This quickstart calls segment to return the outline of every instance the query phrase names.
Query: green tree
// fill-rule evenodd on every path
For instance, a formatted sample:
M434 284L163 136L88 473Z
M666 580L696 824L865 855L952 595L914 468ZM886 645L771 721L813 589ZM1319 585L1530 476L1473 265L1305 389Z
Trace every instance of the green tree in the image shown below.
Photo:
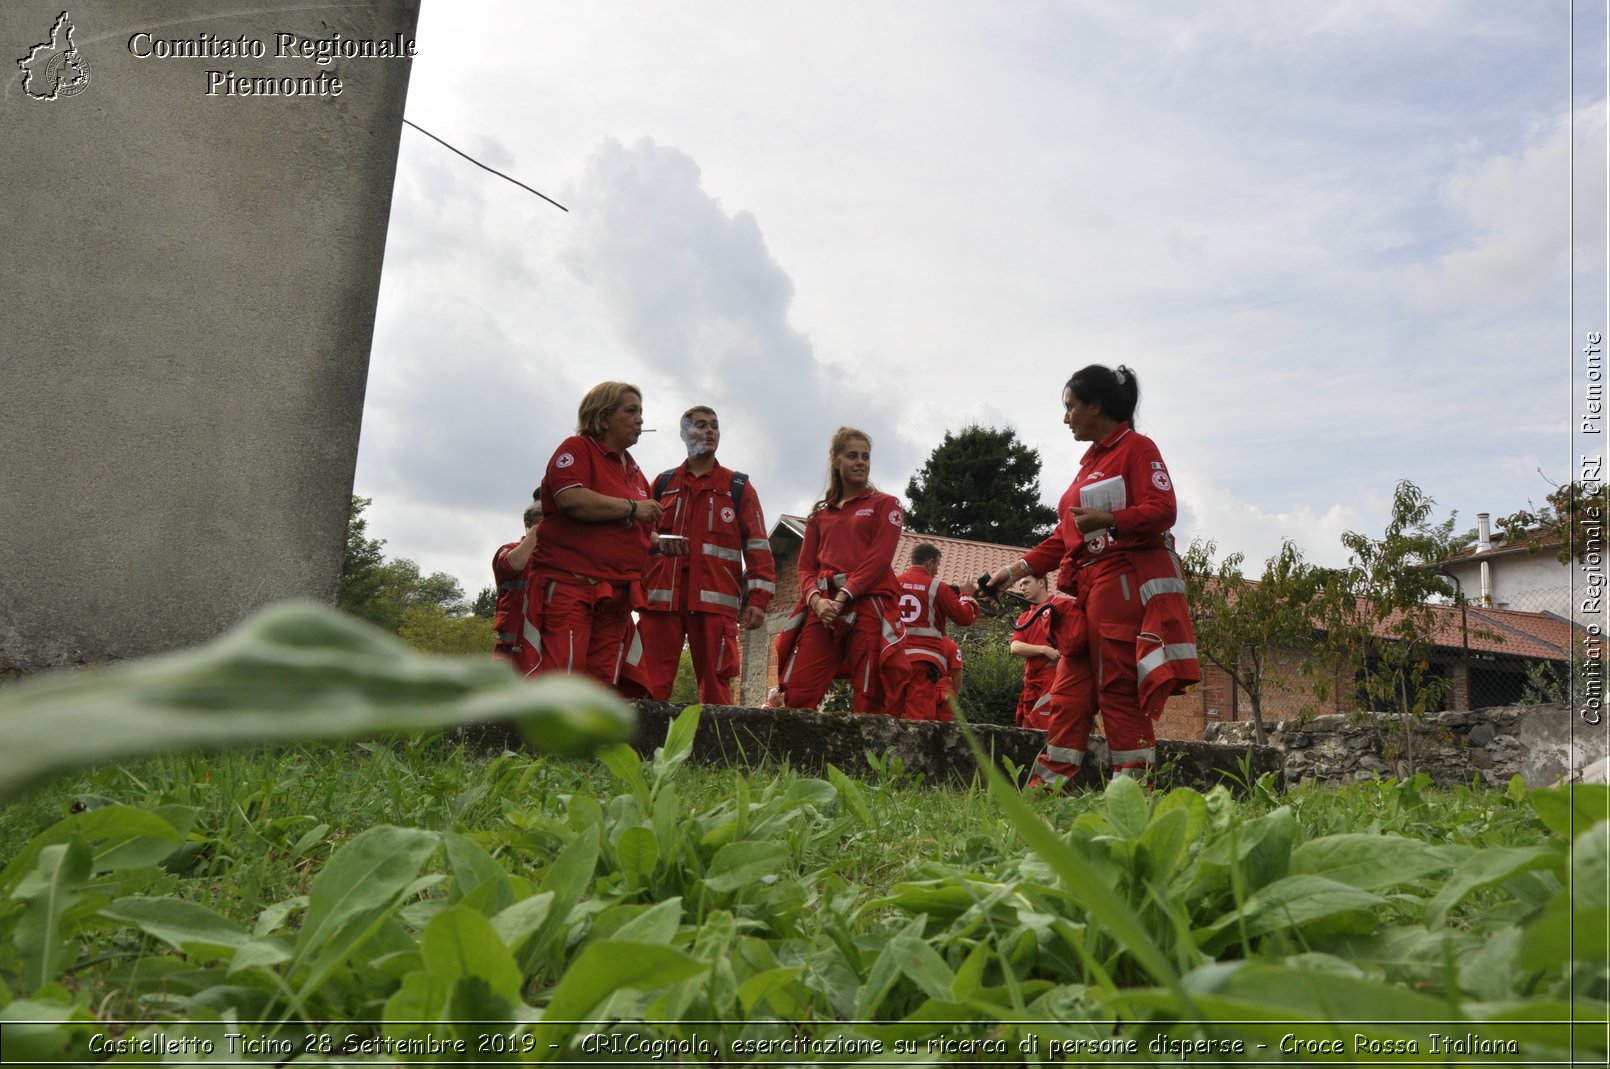
M1548 496L1546 505L1538 508L1532 505L1509 516L1497 519L1495 525L1506 532L1507 537L1518 540L1530 529L1541 528L1550 541L1557 540L1561 546L1557 556L1561 563L1586 560L1590 551L1603 552L1607 503L1610 504L1610 484L1599 480L1590 487L1579 480L1555 488ZM1540 552L1540 546L1535 543L1528 543L1529 552Z
M473 615L489 620L494 619L496 614L497 591L490 585L482 588L477 595L472 606Z
M1390 519L1381 539L1350 531L1341 537L1350 554L1348 566L1323 573L1323 589L1318 601L1329 647L1358 680L1360 697L1368 710L1395 714L1394 748L1411 775L1415 768L1414 729L1427 713L1440 709L1450 684L1432 665L1435 618L1430 599L1461 597L1431 566L1450 557L1458 541L1453 535L1456 515L1437 525L1431 522L1435 502L1407 479L1396 486Z
M1055 510L1041 503L1039 481L1041 462L1038 452L1019 442L1011 429L1000 430L972 425L953 436L948 430L921 470L909 482L905 493L910 506L906 523L912 531L1015 546L1031 546L1044 539L1057 522Z
M383 540L367 538L367 521L362 515L363 510L372 504L372 499L352 495L349 504L349 520L346 533L346 544L338 589L338 608L366 619L371 618L362 610L378 597L384 581L381 570L384 563Z
M1293 691L1292 681L1269 671L1271 658L1280 652L1294 652L1300 657L1298 672L1317 681L1322 695L1324 683L1317 678L1326 658L1315 634L1316 601L1323 587L1323 574L1305 561L1299 548L1287 539L1278 554L1266 561L1261 578L1255 583L1244 578L1240 570L1245 555L1233 552L1216 564L1217 545L1214 541L1194 540L1182 558L1200 658L1222 669L1249 698L1257 743L1266 743L1262 705L1267 694Z

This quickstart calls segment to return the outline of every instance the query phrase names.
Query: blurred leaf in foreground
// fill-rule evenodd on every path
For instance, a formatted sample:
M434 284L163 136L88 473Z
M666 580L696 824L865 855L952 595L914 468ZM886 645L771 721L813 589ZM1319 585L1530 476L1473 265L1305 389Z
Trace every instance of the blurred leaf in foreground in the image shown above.
M29 783L56 771L170 749L235 747L267 742L407 732L498 720L516 720L529 743L546 750L573 755L628 738L633 721L632 708L611 692L581 677L555 675L530 683L490 657L449 657L418 654L384 631L317 603L290 600L265 607L212 643L182 652L129 661L91 671L60 673L0 688L0 721L5 727L6 745L0 748L0 797L13 795Z

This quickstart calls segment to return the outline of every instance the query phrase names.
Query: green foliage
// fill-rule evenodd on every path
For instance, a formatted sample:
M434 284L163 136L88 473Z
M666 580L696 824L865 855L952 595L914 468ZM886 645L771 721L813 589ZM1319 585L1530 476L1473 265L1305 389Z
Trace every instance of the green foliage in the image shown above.
M975 625L956 637L963 653L964 681L959 700L964 716L971 722L1011 726L1015 721L1015 712L1023 687L1024 660L1010 654L1012 616L1010 611L986 611Z
M1242 553L1231 553L1215 565L1216 542L1195 540L1182 558L1200 658L1223 669L1249 697L1258 743L1264 743L1263 706L1266 695L1292 690L1291 681L1270 672L1270 658L1285 652L1300 657L1299 673L1312 679L1327 666L1315 634L1316 604L1323 588L1322 574L1303 559L1301 551L1289 540L1283 542L1280 552L1267 560L1259 581L1250 584L1241 574Z
M472 606L457 579L444 572L422 575L417 564L405 558L383 560L384 540L367 539L367 521L361 514L373 500L354 495L351 500L347 538L339 589L338 606L345 612L398 635L412 647L425 653L490 653L494 643L491 609L482 604L491 595L490 605L495 608L495 591L483 590Z
M1435 502L1406 479L1395 490L1391 515L1382 539L1348 531L1341 539L1351 554L1347 568L1322 573L1323 589L1318 602L1330 649L1359 680L1360 700L1366 709L1395 714L1397 725L1393 733L1393 747L1412 773L1414 725L1428 713L1440 709L1450 685L1432 666L1435 617L1429 605L1432 599L1451 595L1446 580L1429 567L1449 557L1457 541L1453 535L1456 515L1437 525L1430 522Z
M1361 1058L1351 1040L1422 1043L1431 1031L1516 1042L1518 1063L1604 1062L1610 971L1604 886L1610 878L1610 791L1594 785L1526 792L1434 791L1425 777L1277 794L1262 782L1242 800L1222 788L1149 793L1126 777L1091 795L1025 798L988 764L988 787L959 792L905 787L892 761L872 784L830 767L826 775L713 773L688 764L702 712L690 706L649 759L615 745L594 764L506 754L474 759L438 740L108 765L25 797L0 815L0 979L5 1060L84 1061L111 1019L136 1021L128 1036L220 1035L224 1028L294 1046L264 1061L367 1061L381 1042L465 1042L447 1061L580 1061L593 1030L655 1044L705 1042L680 1064L752 1062L746 1041L845 1038L876 1045L871 1061L925 1060L930 1040L1004 1043L1003 1064L1019 1056L1018 1041L1135 1043L1141 1061L1152 1043L1241 1045L1348 1040L1334 1057L1301 1056L1306 1064ZM395 1052L385 1062L431 1058Z
M1530 530L1541 530L1544 542L1557 542L1560 547L1556 556L1561 563L1586 560L1591 552L1603 553L1607 507L1610 503L1610 483L1595 481L1590 485L1581 481L1556 486L1548 496L1546 505L1540 508L1532 506L1496 520L1495 525L1513 539L1518 539ZM1530 541L1527 546L1530 552L1539 552L1542 547L1539 541Z
M1041 503L1039 481L1041 462L1038 452L1020 443L1011 428L1001 430L973 425L954 435L947 431L941 444L935 448L921 470L907 483L906 496L908 500L907 527L912 531L1015 546L1033 545L1044 539L1056 522L1055 510Z

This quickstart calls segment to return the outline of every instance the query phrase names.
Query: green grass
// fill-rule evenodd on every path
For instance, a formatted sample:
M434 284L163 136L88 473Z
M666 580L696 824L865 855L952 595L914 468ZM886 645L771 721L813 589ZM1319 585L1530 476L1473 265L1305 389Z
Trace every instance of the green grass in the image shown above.
M449 732L384 741L306 742L319 724L260 683L264 651L236 640L221 668L211 653L136 669L137 700L112 669L89 682L0 694L0 714L16 725L8 782L36 782L0 810L0 1061L100 1060L95 1046L133 1020L131 1036L220 1039L225 1029L278 1045L247 1060L399 1061L395 1045L463 1043L459 1061L633 1060L631 1050L595 1050L595 1034L675 1046L683 1064L847 1063L834 1048L763 1050L765 1041L845 1042L869 1060L1058 1064L1116 1061L1373 1062L1385 1051L1422 1062L1603 1063L1610 976L1610 792L1601 787L1434 790L1424 778L1278 793L1266 777L1239 794L1115 781L1099 792L1069 796L1021 795L997 775L967 790L925 788L882 759L819 776L785 768L746 773L688 765L699 711L687 710L649 761L616 742L589 759L466 751ZM568 695L463 666L415 662L359 633L336 632L374 657L357 668L320 659L298 692L342 724L392 728L402 677L464 691L428 716L455 723L492 691L504 705L541 707L540 728L567 747L619 727L612 708L567 713ZM242 717L242 738L258 739L270 714L293 720L300 741L265 748L113 758L39 782L40 769L61 767L77 705L104 725L123 699L151 732L97 740L97 755L219 735L220 718ZM295 660L308 645L282 623L272 656ZM1478 1053L1437 1049L1435 1034L1455 1036Z

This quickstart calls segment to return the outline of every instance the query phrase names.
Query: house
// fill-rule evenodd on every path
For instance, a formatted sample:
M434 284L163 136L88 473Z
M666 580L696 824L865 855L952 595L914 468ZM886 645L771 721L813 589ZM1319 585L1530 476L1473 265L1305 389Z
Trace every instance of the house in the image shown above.
M1563 546L1559 536L1543 528L1491 533L1489 513L1479 513L1477 542L1437 568L1454 579L1468 602L1474 606L1535 612L1548 612L1583 623L1591 622L1582 609L1580 597L1573 597L1573 582L1578 576L1571 563L1558 559Z

